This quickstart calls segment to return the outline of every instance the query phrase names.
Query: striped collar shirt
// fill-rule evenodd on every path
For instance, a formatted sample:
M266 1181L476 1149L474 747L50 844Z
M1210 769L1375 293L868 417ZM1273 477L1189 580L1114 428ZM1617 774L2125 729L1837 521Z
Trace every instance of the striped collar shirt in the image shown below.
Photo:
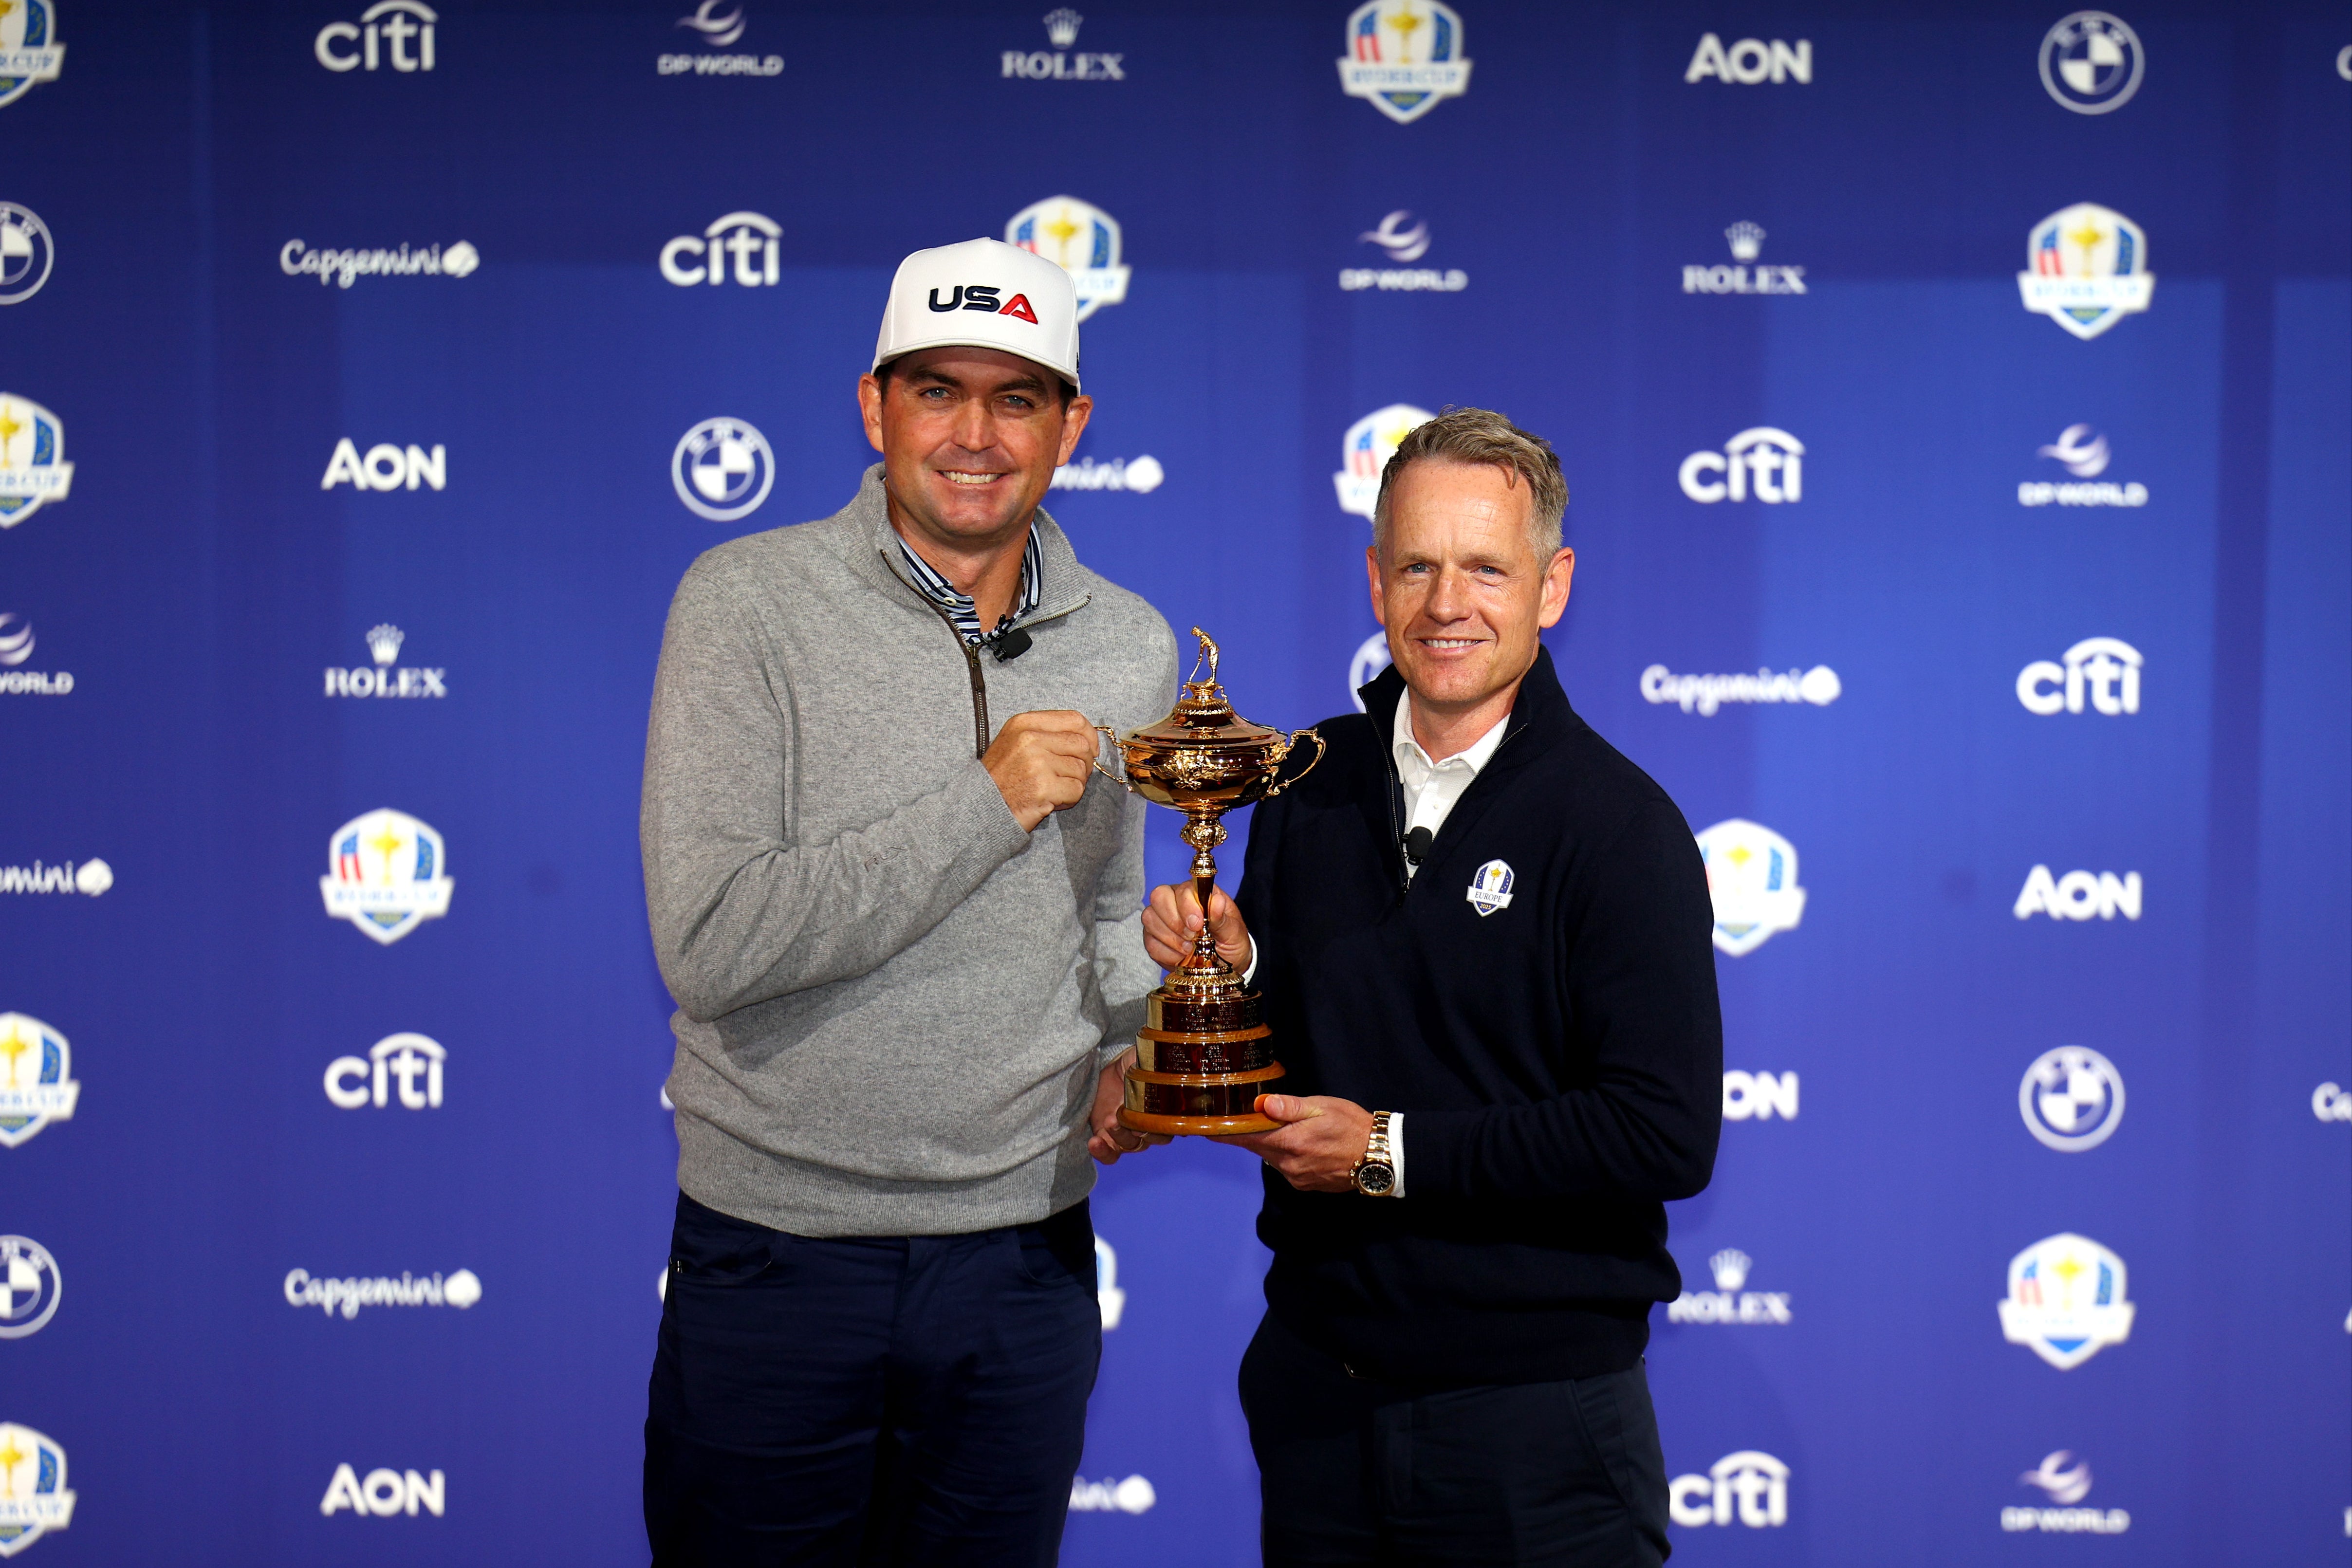
M973 598L958 591L950 580L929 564L900 535L898 541L914 586L946 613L967 646L986 647L999 640L1020 620L1039 607L1042 587L1042 549L1033 523L1023 552L1020 591L1014 606L991 632L982 632Z

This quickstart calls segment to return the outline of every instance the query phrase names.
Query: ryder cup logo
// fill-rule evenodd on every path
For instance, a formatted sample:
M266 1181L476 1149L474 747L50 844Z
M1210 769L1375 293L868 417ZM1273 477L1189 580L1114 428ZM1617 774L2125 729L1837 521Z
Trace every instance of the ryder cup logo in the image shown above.
M1377 411L1350 425L1343 440L1343 470L1333 476L1340 508L1370 520L1374 514L1383 468L1407 434L1434 415L1414 405L1394 404Z
M0 1012L0 1060L6 1061L5 1080L0 1080L0 1146L15 1147L30 1139L50 1123L72 1118L81 1086L70 1076L70 1049L64 1036L50 1026L27 1015Z
M1706 869L1715 916L1714 944L1723 953L1738 957L1754 950L1776 932L1795 929L1800 924L1807 892L1798 884L1797 854L1792 845L1777 832L1754 822L1735 818L1714 825L1696 836Z
M0 1236L0 1339L24 1338L44 1327L54 1314L61 1296L61 1280L56 1261L38 1243L22 1236Z
M319 883L328 915L334 919L346 919L379 944L388 945L408 936L423 921L446 915L454 883L446 873L446 852L441 835L424 822L397 810L380 809L352 820L336 831L330 842L331 872Z
M1131 269L1121 263L1121 232L1118 222L1097 207L1070 196L1053 196L1024 208L1006 225L1005 241L1056 263L1072 276L1076 298L1076 320L1083 322L1100 306L1123 302Z
M2125 1264L2114 1252L2083 1236L2063 1233L2041 1239L2018 1254L2010 1263L2008 1295L1998 1306L2004 1334L2008 1342L2027 1346L2053 1367L2064 1372L2083 1363L2105 1346L2126 1342L2137 1310L2126 1298Z
M29 401L0 392L0 529L12 528L33 515L46 502L60 502L68 498L74 465L63 458L62 423L54 413Z
M16 304L37 293L47 279L54 259L53 243L45 224L28 209L15 204L0 202L0 305Z
M2066 1045L2042 1054L2028 1069L2018 1089L2020 1111L2029 1133L2045 1146L2065 1153L2082 1152L2104 1143L2117 1128L2125 1110L2125 1087L2117 1069L2100 1053L2082 1046Z
M1506 862L1497 859L1489 861L1479 867L1466 892L1466 898L1482 918L1507 906L1512 899L1511 888L1515 879L1513 870Z
M2145 72L2145 54L2135 32L2125 23L2109 13L2083 10L2068 16L2050 29L2039 49L2040 78L2053 99L2076 114L2103 115L2121 107L2137 93Z
M67 1461L64 1448L41 1432L16 1423L0 1422L0 1558L12 1556L31 1545L46 1531L68 1527L77 1495L67 1488Z
M2137 225L2107 207L2084 202L2058 211L2036 225L2029 237L2029 270L2017 275L2023 304L2030 312L2046 315L2076 338L2089 340L2108 329L2127 314L2148 309L2155 279L2147 270L2147 241Z
M1365 99L1393 121L1407 123L1430 111L1442 99L1465 93L1473 63L1462 57L1464 36L1460 16L1438 0L1369 0L1351 14L1345 32L1349 56L1336 62L1346 94Z
M748 423L730 418L713 418L695 425L673 450L672 470L674 488L684 504L698 516L715 522L733 522L756 510L765 501L773 482L773 455L764 436Z
M56 40L57 16L52 0L19 0L0 13L0 107L13 102L38 82L56 80L59 76L65 47Z

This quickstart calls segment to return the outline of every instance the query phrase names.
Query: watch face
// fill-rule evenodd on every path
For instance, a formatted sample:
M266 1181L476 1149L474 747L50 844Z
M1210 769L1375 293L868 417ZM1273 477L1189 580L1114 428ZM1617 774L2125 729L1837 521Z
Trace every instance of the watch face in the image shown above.
M1379 1164L1368 1164L1358 1168L1354 1174L1354 1182L1360 1191L1370 1196L1385 1196L1394 1186L1394 1172L1391 1166Z

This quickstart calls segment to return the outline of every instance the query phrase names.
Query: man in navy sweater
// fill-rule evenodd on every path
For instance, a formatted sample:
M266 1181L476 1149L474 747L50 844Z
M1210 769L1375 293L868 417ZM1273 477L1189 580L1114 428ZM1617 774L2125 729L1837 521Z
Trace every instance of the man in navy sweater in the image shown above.
M1566 488L1550 446L1491 412L1461 408L1413 430L1384 469L1367 568L1394 666L1361 690L1368 713L1323 722L1328 762L1255 814L1238 904L1216 892L1209 914L1221 952L1258 985L1288 1081L1259 1106L1281 1129L1233 1139L1265 1161L1266 1315L1241 1366L1241 1391L1261 1472L1265 1563L1655 1565L1667 1555L1667 1484L1643 1364L1650 1304L1680 1293L1663 1205L1706 1186L1720 1131L1721 1046L1707 883L1690 830L1671 799L1575 715L1538 635L1563 612L1575 558L1560 542ZM1155 890L1144 929L1154 959L1172 966L1202 918L1187 885Z

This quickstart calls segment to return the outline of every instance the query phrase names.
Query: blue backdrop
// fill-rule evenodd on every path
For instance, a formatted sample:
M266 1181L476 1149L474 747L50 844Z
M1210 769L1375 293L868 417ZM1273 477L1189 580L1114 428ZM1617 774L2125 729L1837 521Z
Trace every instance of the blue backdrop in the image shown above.
M635 830L643 720L668 592L698 550L837 508L868 458L853 404L891 267L909 249L1031 225L1098 300L1083 330L1097 417L1052 508L1090 565L1218 636L1240 708L1287 727L1348 710L1370 620L1349 490L1419 409L1496 406L1559 447L1581 571L1552 646L1578 708L1675 796L1717 873L1729 1110L1715 1186L1673 1216L1689 1297L1658 1312L1651 1357L1682 1552L1693 1563L1975 1564L2068 1553L2147 1564L2341 1563L2352 1526L2352 994L2343 902L2352 799L2352 21L2341 5L2174 4L2064 17L2058 5L1093 4L793 5L780 0L185 4L19 0L0 16L0 1552L47 1563L637 1563L639 1432L673 1188L666 1000L646 936ZM1197 1144L1122 1163L1097 1193L1111 1326L1064 1559L1077 1565L1255 1562L1255 1482L1231 1375L1260 1309L1255 1162ZM682 444L718 418L750 426L730 475ZM335 917L332 894L383 884L382 923ZM1154 880L1183 863L1160 812Z

